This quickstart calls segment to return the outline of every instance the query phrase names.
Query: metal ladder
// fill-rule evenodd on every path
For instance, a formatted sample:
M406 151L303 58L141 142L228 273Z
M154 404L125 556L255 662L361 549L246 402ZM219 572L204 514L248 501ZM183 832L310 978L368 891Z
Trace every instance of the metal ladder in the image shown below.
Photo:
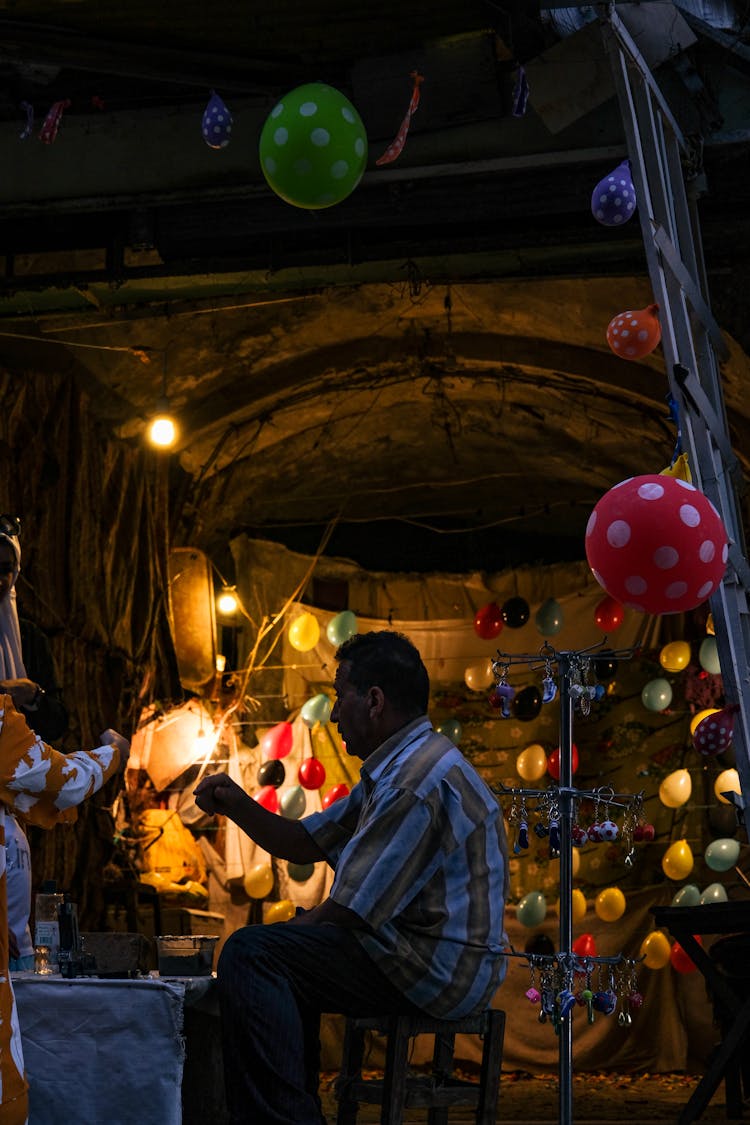
M684 136L644 59L613 5L601 9L600 24L615 83L626 139L653 296L660 307L663 346L670 392L678 407L694 484L709 498L723 519L729 541L729 558L725 577L710 601L726 700L739 706L733 736L741 794L726 794L743 816L750 805L750 617L747 606L750 575L738 496L742 486L741 469L730 444L719 366L729 353L709 306L695 193L686 189L686 168L693 176L687 184L695 186L700 154L690 139Z

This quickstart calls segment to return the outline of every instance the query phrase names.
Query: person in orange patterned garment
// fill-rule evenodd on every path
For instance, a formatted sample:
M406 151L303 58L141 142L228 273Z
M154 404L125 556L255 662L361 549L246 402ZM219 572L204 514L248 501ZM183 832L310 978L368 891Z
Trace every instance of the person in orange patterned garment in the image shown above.
M129 741L110 728L100 736L100 745L94 750L62 754L46 744L29 728L24 717L16 711L10 694L0 695L0 1125L26 1125L28 1118L28 1084L25 1077L20 1029L9 969L5 827L6 809L23 813L28 823L48 828L68 819L77 805L100 789L108 779L125 766L129 752Z

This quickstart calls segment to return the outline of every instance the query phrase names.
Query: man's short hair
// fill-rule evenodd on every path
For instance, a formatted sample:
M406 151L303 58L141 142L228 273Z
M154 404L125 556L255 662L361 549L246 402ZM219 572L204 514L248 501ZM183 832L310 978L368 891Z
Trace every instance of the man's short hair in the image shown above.
M349 663L348 682L354 686L359 694L364 694L370 687L379 686L394 709L408 717L426 713L429 700L429 676L418 650L404 635L394 631L373 631L363 634L356 634L343 643L336 652L336 661Z

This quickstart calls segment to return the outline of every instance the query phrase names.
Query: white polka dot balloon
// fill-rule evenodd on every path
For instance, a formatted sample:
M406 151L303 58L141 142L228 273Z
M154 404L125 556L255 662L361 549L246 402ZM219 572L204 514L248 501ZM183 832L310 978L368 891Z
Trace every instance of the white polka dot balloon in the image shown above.
M621 358L628 360L637 360L653 352L661 340L661 328L658 316L659 307L656 303L639 310L627 310L614 316L608 326L606 334L607 341L612 351Z
M643 475L625 480L607 492L596 505L589 519L586 531L586 556L595 578L606 592L622 604L637 611L658 615L689 611L706 600L718 587L725 572L728 548L726 531L718 513L707 497L692 485L679 479L660 475Z
M304 209L322 209L340 202L356 188L366 168L368 148L364 125L354 106L339 90L322 83L311 83L292 90L281 99L271 111L264 125L259 142L259 152L262 171L271 189L286 202Z
M630 161L626 159L596 185L591 197L591 208L594 218L603 225L610 227L622 225L636 212L636 194L630 171Z

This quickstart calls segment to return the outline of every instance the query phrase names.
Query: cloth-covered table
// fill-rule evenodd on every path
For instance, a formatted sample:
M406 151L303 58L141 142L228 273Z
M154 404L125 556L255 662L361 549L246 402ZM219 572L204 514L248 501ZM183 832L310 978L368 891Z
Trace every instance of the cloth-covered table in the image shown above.
M61 1120L75 1121L79 1125L142 1125L145 1120L164 1125L182 1125L182 1100L186 1053L184 1033L187 1013L207 1000L214 983L212 978L125 979L66 978L17 972L13 977L30 1091L30 1121L35 1125L56 1125Z

